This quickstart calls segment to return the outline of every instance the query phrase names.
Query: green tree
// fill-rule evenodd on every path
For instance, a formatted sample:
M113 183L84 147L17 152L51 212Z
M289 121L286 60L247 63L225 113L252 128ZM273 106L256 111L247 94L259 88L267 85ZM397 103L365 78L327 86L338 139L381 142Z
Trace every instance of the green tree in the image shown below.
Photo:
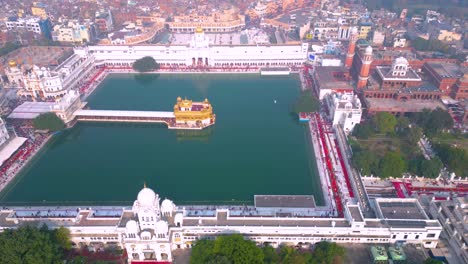
M324 241L325 242L320 242L316 244L314 251L312 255L312 263L323 264L327 264L344 263L345 249L337 244L333 242L332 243Z
M406 164L401 154L402 153L390 151L392 152L387 152L384 156L380 161L379 166L379 170L378 175L383 178L387 178L391 176L394 177L400 177L402 174L406 169Z
M430 112L430 115L429 120L426 121L425 128L426 133L433 135L438 133L445 129L449 129L453 127L454 123L452 118L448 112L440 108L438 108Z
M262 249L264 256L264 263L267 264L275 264L279 262L279 256L276 250L276 249L271 246L264 246Z
M357 151L353 153L352 159L352 163L354 167L364 175L368 175L375 174L378 166L378 161L377 156L373 153L369 151L365 150L360 150L362 151Z
M70 238L70 230L67 228L63 227L59 227L53 231L54 238L60 247L66 250L71 250L72 246L72 244Z
M55 131L63 129L65 126L63 120L58 117L55 113L51 112L47 112L42 114L38 116L33 120L33 124L36 129L45 130Z
M466 150L445 144L435 144L434 147L436 151L438 156L444 164L448 167L449 171L454 172L458 176L464 177L468 176L468 166L465 164L468 164L468 153Z
M263 263L264 256L262 250L256 246L255 242L248 240L244 240L243 236L238 234L234 234L236 235L222 236L217 237L215 241L205 240L200 240L194 245L189 263L208 263L213 260L216 259L225 263L241 264L242 263Z
M366 139L374 135L375 133L375 131L373 127L369 122L364 122L366 123L355 124L357 125L353 128L352 135L353 135L360 139Z
M421 162L420 167L420 176L424 176L430 178L437 178L443 166L442 161L437 157L435 157L430 160L423 159Z
M397 124L397 119L391 114L387 112L378 112L373 118L373 122L380 133L393 133Z
M156 62L154 58L150 56L147 56L137 60L133 63L133 68L135 71L142 72L148 72L158 70L160 67L160 65Z
M429 257L430 258L428 258L422 263L425 264L444 264L444 262L434 259Z
M36 227L25 226L17 229L8 229L1 233L0 234L0 260L4 263L14 264L43 263L62 263L62 248L54 241L53 232L44 227L40 229Z
M297 100L293 108L294 113L300 114L298 113L302 112L315 112L319 110L320 103L319 103L318 99L313 96L311 90L306 90L308 91L303 91L300 96Z

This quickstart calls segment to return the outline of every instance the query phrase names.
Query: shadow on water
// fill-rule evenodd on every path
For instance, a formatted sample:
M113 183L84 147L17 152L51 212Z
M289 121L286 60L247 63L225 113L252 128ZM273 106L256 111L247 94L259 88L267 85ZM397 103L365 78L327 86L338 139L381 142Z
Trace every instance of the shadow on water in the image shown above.
M213 133L214 129L214 127L210 127L200 130L176 130L176 137L178 141L199 141L208 142Z
M134 75L134 80L138 83L142 85L148 85L152 83L157 80L160 76L160 74L138 74Z

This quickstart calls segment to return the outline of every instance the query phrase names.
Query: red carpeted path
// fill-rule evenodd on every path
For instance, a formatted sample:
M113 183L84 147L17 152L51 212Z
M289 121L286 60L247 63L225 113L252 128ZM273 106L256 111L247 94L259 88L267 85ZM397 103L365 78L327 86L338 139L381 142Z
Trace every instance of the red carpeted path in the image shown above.
M172 262L164 261L158 261L148 260L146 261L131 261L131 264L169 264Z
M392 182L397 193L397 196L400 198L404 198L406 197L403 192L401 188L401 186L402 182L394 182L396 181Z
M439 187L414 186L409 182L405 182L404 184L410 196L413 192L422 193L445 192L452 192L464 194L468 193L468 185L466 184L458 184L454 187L447 186Z
M342 156L337 139L335 139L335 144L338 156L338 158L340 162L345 179L349 194L350 198L354 198L354 193L351 184L349 176L346 168L345 163Z
M331 162L330 155L326 142L324 134L324 130L322 122L320 116L316 112L315 117L318 129L318 133L321 141L322 142L322 146L325 156L325 161L327 166L327 170L330 177L330 181L333 194L338 214L339 217L343 217L343 208L340 195L339 196L339 191L338 186L336 181L336 177Z

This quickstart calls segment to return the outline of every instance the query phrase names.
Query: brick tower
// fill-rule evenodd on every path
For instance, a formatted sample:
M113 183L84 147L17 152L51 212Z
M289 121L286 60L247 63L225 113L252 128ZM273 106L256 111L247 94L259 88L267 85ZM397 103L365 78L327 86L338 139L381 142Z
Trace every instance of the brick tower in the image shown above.
M351 30L350 38L349 42L348 51L346 57L345 63L345 67L350 68L351 68L353 61L353 60L355 53L356 43L358 36L358 31L356 27L353 27Z
M357 84L357 88L360 89L364 88L367 84L368 78L369 78L370 68L373 58L373 50L371 46L369 45L365 50L361 59L362 64L360 70Z

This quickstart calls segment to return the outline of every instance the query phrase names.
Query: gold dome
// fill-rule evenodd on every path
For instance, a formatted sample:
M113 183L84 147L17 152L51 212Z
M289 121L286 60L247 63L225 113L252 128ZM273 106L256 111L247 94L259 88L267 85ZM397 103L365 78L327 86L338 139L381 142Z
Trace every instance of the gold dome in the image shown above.
M17 65L16 61L14 60L10 60L8 63L9 67L16 67Z
M195 31L197 33L203 33L203 29L201 27L197 27Z

